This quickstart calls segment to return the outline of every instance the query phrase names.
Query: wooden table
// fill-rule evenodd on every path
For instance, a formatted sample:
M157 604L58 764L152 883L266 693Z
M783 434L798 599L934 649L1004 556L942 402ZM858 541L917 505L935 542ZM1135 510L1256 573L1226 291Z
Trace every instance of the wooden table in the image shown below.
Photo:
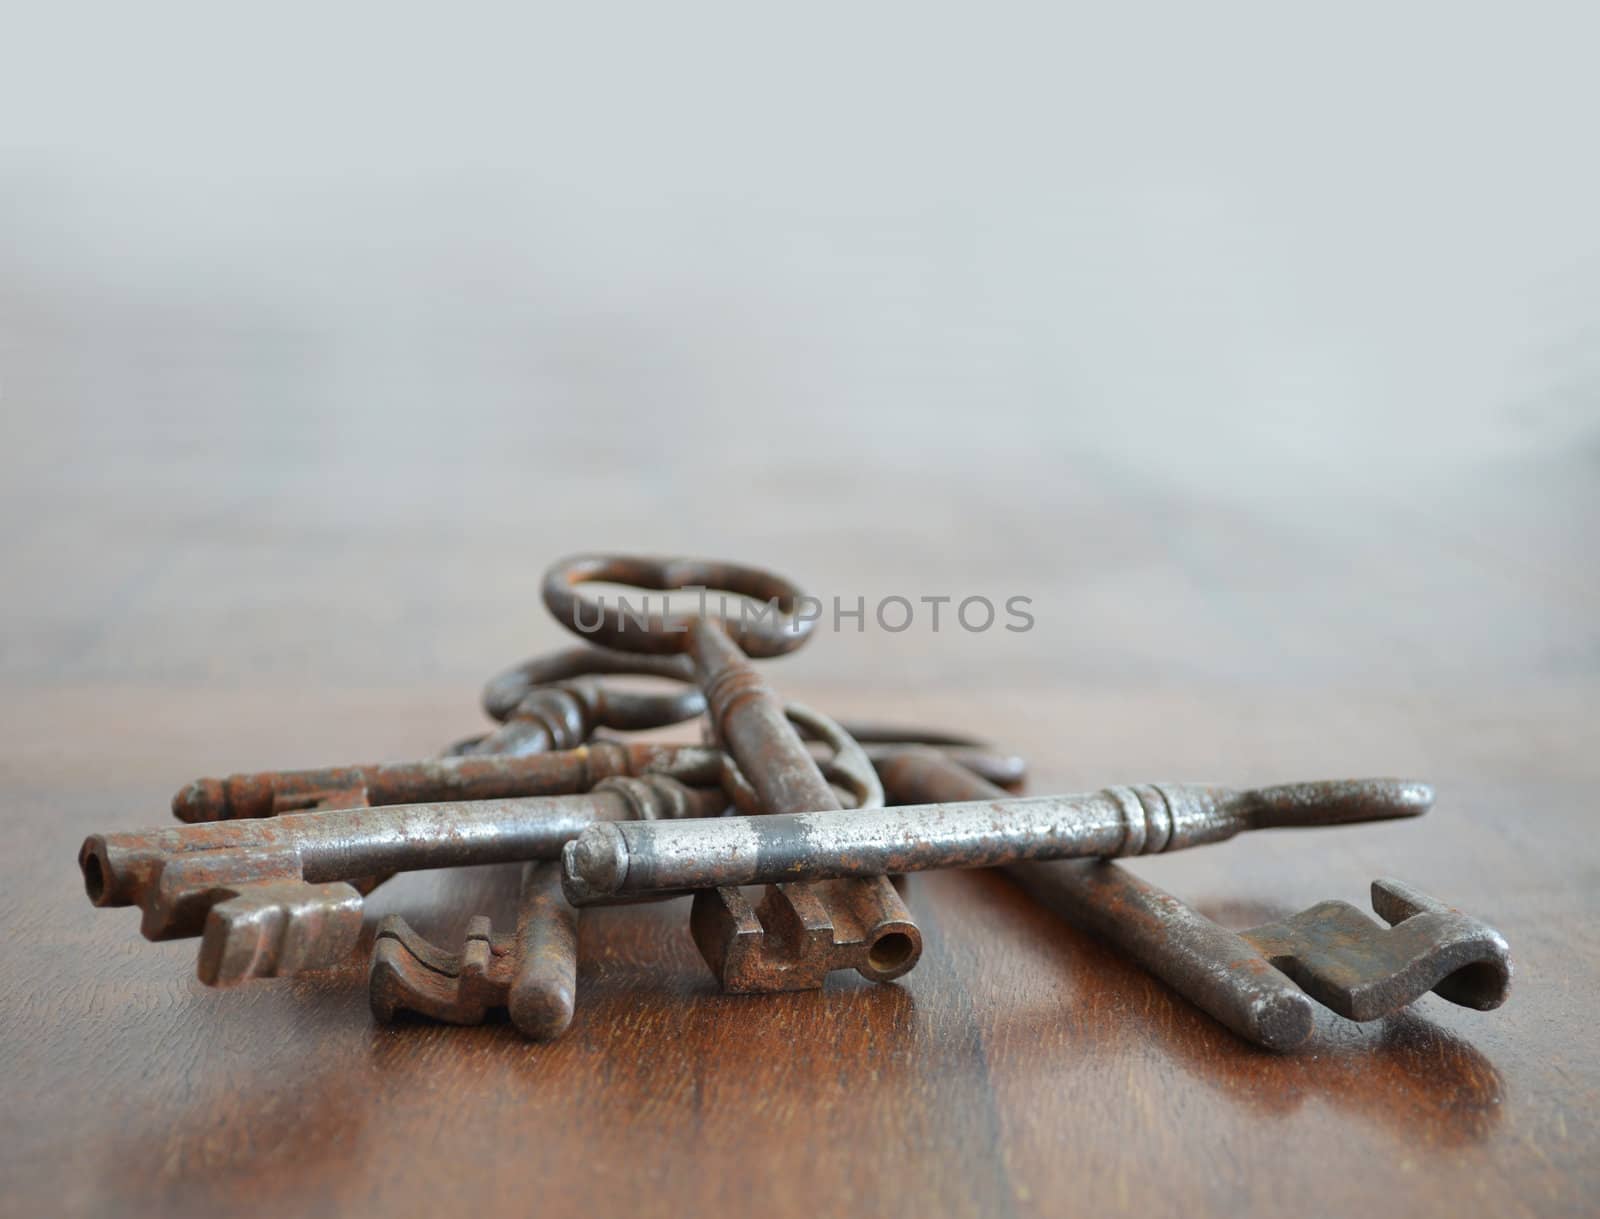
M5 623L5 825L0 956L0 1195L12 1215L562 1215L1561 1214L1600 1205L1600 1043L1596 980L1597 592L1593 469L1575 460L1399 480L1246 469L1184 481L1077 454L1045 418L1033 439L985 435L970 420L933 420L907 443L761 428L722 443L715 411L596 428L525 404L437 417L285 401L215 417L203 383L170 400L133 354L95 392L28 376L64 356L21 361L14 390L32 404L8 458ZM180 782L244 769L422 756L477 728L476 688L502 665L563 641L537 603L538 572L560 553L606 547L760 560L867 614L769 668L775 686L831 712L977 730L1030 756L1036 791L1154 778L1262 781L1410 773L1436 783L1438 808L1419 822L1249 838L1131 866L1229 925L1246 926L1334 896L1363 904L1370 879L1393 874L1497 924L1512 943L1518 975L1504 1009L1476 1014L1429 996L1404 1015L1362 1027L1328 1016L1309 1052L1281 1057L1253 1049L987 872L914 877L909 900L927 936L922 964L897 986L838 976L820 994L721 996L689 940L683 902L584 917L579 1017L561 1042L529 1045L509 1027L375 1026L366 1009L364 959L334 973L213 992L194 980L194 942L144 943L132 912L90 909L72 861L85 832L159 824ZM515 871L495 869L401 877L370 902L450 942L473 912L509 918ZM884 595L1031 596L1032 631L882 630L869 610ZM113 388L140 409L109 410Z

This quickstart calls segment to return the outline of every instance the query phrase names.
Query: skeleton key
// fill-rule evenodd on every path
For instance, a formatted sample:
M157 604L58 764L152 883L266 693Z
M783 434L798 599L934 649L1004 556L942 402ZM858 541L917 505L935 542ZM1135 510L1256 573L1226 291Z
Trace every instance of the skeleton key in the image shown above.
M816 623L796 615L802 593L793 583L766 571L717 562L613 556L579 556L549 568L542 587L545 603L559 621L599 644L649 654L687 653L693 663L715 736L738 763L767 814L838 808L840 804L795 729L785 719L782 704L749 660L788 653L804 643ZM913 969L921 950L921 934L887 877L876 877L815 888L781 884L770 888L761 906L753 909L734 886L707 887L695 894L690 923L703 956L728 992L758 992L817 988L833 969L853 968L872 981L889 981ZM623 604L586 606L575 587L593 580L659 591L722 589L767 604L762 614L741 616L668 615L665 596L660 614L650 615L648 601L631 622Z
M1152 784L1067 796L1010 797L985 784L998 798L881 809L774 814L759 818L699 819L666 824L596 824L583 831L564 852L564 886L570 901L582 905L659 893L722 886L871 877L934 869L998 866L1022 861L1149 854L1223 841L1244 830L1334 825L1421 815L1433 802L1428 786L1404 780L1376 779L1304 783L1242 791L1203 785Z
M1108 860L1015 863L1005 870L1038 900L1121 951L1240 1036L1270 1049L1291 1050L1308 1040L1314 1027L1313 999L1353 1020L1373 1020L1400 1010L1431 989L1453 1003L1488 1011L1504 1001L1512 972L1508 947L1498 931L1395 880L1376 880L1372 886L1373 907L1393 928L1387 931L1345 902L1325 902L1280 922L1237 933L1224 929L1171 895ZM962 801L997 797L997 789L934 753L908 751L880 766L891 801Z
M694 787L718 784L724 763L720 749L688 745L632 744L597 740L577 748L540 754L454 756L415 762L349 765L305 770L273 771L196 780L176 793L172 808L181 821L196 823L273 817L285 813L424 803L572 794L588 790L606 777L662 774Z
M401 871L556 858L563 843L595 820L649 816L711 815L726 803L721 790L692 789L664 775L608 779L587 794L347 809L290 817L227 821L123 834L91 835L78 856L89 898L97 906L138 905L142 911L141 932L151 941L202 935L198 974L209 985L227 985L254 977L278 976L335 964L353 949L361 931L362 897L349 879Z

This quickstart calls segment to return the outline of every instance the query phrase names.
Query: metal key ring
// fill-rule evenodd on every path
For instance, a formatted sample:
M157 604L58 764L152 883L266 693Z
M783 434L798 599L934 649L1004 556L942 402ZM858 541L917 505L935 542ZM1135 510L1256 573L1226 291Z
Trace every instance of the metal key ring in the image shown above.
M691 663L682 655L642 655L587 645L578 645L525 661L493 677L482 692L482 707L492 719L504 723L515 715L530 693L541 687L604 675L660 677L688 683L695 681ZM680 691L653 693L603 688L603 726L620 730L641 730L677 724L705 712L704 696L694 685Z
M821 742L833 750L833 756L819 765L830 784L842 789L854 809L884 807L884 791L873 763L861 746L833 719L801 704L790 702L784 705L784 714L804 739ZM760 798L731 755L724 752L722 766L722 786L736 809L747 816L765 813Z
M591 642L631 653L670 654L686 649L690 623L701 618L717 621L748 657L774 657L795 650L809 638L818 619L798 616L799 603L806 595L791 581L763 569L711 560L592 554L569 557L553 565L545 574L542 591L545 604L558 621ZM664 597L660 612L652 612L647 595L636 614L632 606L591 604L576 591L578 585L591 582L608 582L645 590L727 591L768 605L761 613L726 617L713 614L666 614Z

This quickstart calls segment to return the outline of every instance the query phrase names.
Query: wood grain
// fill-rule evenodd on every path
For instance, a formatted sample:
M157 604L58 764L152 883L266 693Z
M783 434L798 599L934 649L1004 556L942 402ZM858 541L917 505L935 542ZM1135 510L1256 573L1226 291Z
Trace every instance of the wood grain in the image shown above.
M138 439L125 462L92 441L61 483L16 462L7 603L0 1035L0 1208L13 1215L713 1214L811 1215L1584 1214L1600 1203L1600 1052L1594 832L1597 586L1572 520L1593 510L1591 480L1510 468L1449 494L1376 497L1284 489L1225 498L1104 474L1051 482L1067 451L1020 471L931 489L890 463L878 483L826 479L775 454L731 514L679 479L617 477L636 456L624 431L603 451L541 448L508 416L514 456L483 450L495 495L466 469L438 484L429 446L378 438L381 473L335 455L326 482L294 445L212 454L237 480ZM218 993L194 981L194 943L145 944L130 912L90 908L72 862L83 834L161 822L172 790L200 773L426 755L477 726L476 687L496 668L558 641L532 593L543 562L568 550L619 545L763 559L824 594L1019 592L1034 596L1039 625L1026 635L831 630L769 672L783 691L834 712L985 732L1034 758L1036 791L1154 778L1262 781L1373 773L1418 774L1439 786L1438 809L1420 822L1248 839L1132 866L1230 925L1243 926L1336 896L1360 903L1373 876L1394 874L1498 924L1512 943L1518 974L1504 1009L1474 1014L1430 996L1405 1015L1364 1027L1327 1017L1311 1052L1283 1058L1254 1050L988 873L918 876L909 893L927 940L922 964L898 986L839 977L821 994L721 996L689 941L683 903L584 915L578 1019L561 1042L531 1046L509 1027L373 1026L361 967ZM514 869L404 876L373 898L370 920L395 910L447 941L478 911L509 925ZM29 418L37 448L62 452L84 423L70 409ZM366 499L400 479L426 500ZM550 487L587 511L551 512Z

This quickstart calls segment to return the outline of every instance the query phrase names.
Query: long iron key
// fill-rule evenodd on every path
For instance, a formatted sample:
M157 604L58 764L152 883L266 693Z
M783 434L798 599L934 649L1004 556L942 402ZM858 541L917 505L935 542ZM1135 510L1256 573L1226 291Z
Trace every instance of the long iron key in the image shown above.
M631 743L597 740L570 750L518 755L451 756L423 761L348 765L300 770L269 771L197 780L179 790L172 803L179 820L194 824L271 817L290 813L425 803L573 794L588 790L605 778L661 774L693 786L713 786L720 781L725 760L720 750L706 746Z
M1372 885L1372 906L1393 929L1385 929L1345 902L1324 902L1280 922L1238 933L1225 929L1176 898L1107 859L1016 863L1004 869L1041 903L1114 946L1240 1036L1270 1049L1289 1050L1306 1043L1314 1028L1314 1000L1353 1020L1373 1020L1399 1010L1431 990L1456 1004L1487 1011L1504 1002L1513 969L1505 939L1491 927L1395 880L1377 880ZM996 798L1003 793L977 776L931 751L908 751L879 765L890 802L965 801Z
M576 905L708 887L868 877L936 869L998 866L1022 861L1149 854L1223 841L1242 831L1265 828L1325 826L1421 815L1432 804L1432 791L1425 785L1404 780L1374 779L1303 783L1243 791L1203 785L1149 784L1067 796L1010 797L985 783L989 799L856 811L829 810L755 818L701 819L658 824L598 825L586 829L564 854L566 892Z

